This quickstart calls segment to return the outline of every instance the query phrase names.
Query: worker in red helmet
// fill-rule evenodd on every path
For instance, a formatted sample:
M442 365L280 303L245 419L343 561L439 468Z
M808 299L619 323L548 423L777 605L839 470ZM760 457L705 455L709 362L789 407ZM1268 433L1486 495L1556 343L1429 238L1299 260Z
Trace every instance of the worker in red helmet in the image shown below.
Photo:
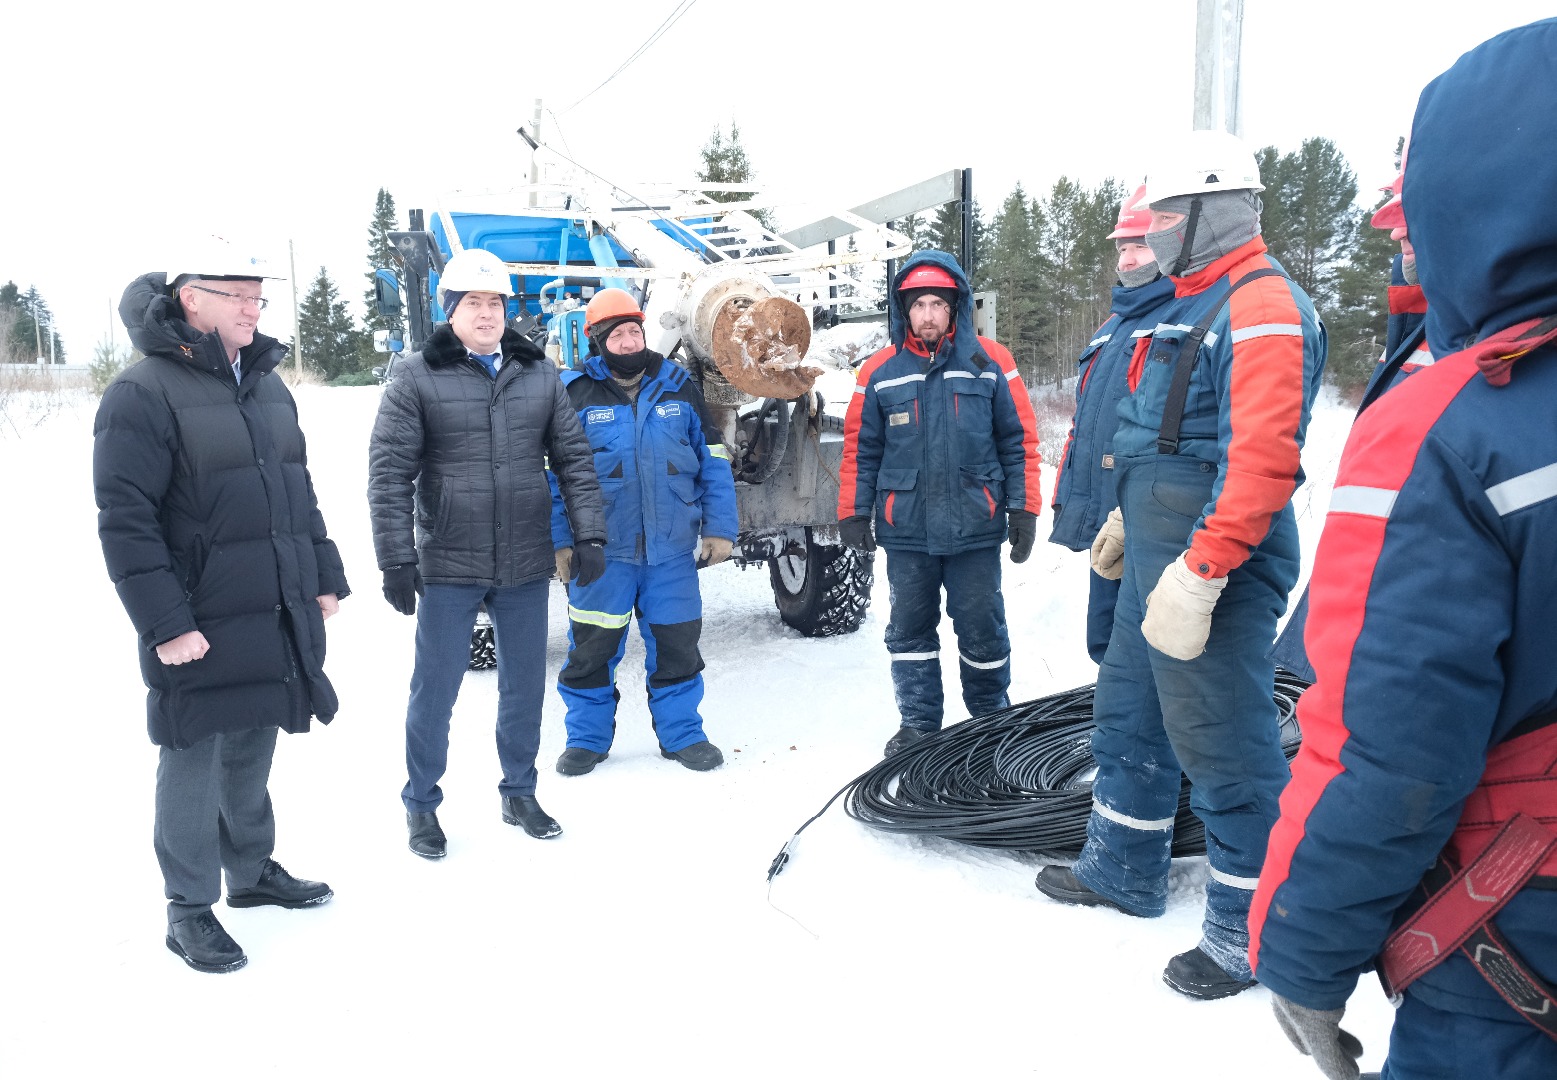
M617 668L625 653L629 624L635 616L644 641L648 708L661 756L694 771L709 771L723 765L723 752L706 736L700 710L704 689L700 643L702 608L697 569L722 562L731 554L739 527L730 457L717 426L706 421L702 392L685 369L647 346L643 313L633 295L612 287L597 293L586 307L585 330L593 351L581 368L561 373L566 393L582 423L601 483L608 535L604 572L593 582L574 581L568 590L569 654L556 683L566 707L567 744L555 767L561 775L585 775L608 757L617 729ZM560 494L553 501L552 530L559 577L570 580L575 531Z
M883 751L889 755L940 729L944 717L939 635L942 590L956 633L963 699L970 716L984 715L1009 705L1010 651L1001 586L1000 546L1009 534L1012 562L1025 562L1032 549L1040 500L1037 428L1028 395L1009 351L974 331L972 293L961 266L945 252L922 251L908 257L888 300L891 343L862 364L846 417L838 512L843 543L862 552L885 548L892 610L885 636L901 725Z
M1061 459L1051 504L1054 512L1050 541L1076 551L1088 551L1108 517L1119 514L1114 482L1113 434L1118 422L1118 402L1127 392L1127 373L1142 363L1164 306L1174 297L1173 281L1162 275L1145 237L1150 230L1151 210L1134 208L1145 196L1144 184L1122 203L1114 230L1107 237L1116 243L1118 283L1112 291L1112 312L1089 341L1079 360L1076 409ZM1086 631L1088 654L1100 665L1109 640L1120 580L1091 572Z

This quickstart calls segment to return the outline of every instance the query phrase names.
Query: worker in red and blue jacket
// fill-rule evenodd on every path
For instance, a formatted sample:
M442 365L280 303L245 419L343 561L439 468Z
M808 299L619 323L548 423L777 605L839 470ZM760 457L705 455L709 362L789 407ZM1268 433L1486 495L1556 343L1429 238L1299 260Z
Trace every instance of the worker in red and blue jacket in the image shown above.
M1144 237L1150 230L1150 210L1134 208L1145 195L1144 184L1123 201L1114 230L1108 235L1118 250L1117 268L1120 284L1113 288L1111 312L1080 356L1076 409L1055 480L1050 541L1078 552L1088 550L1109 514L1118 506L1114 481L1113 434L1118 422L1118 403L1127 391L1127 375L1135 356L1148 348L1162 307L1175 297L1173 281L1163 276ZM1100 665L1110 636L1119 588L1119 580L1091 573L1086 628L1087 650L1093 661Z
M1200 943L1167 963L1164 981L1187 997L1224 997L1252 986L1247 957L1247 912L1288 770L1279 739L1269 646L1298 571L1299 547L1291 496L1301 482L1300 453L1326 355L1326 338L1309 298L1268 255L1260 235L1260 180L1254 156L1240 140L1221 131L1193 131L1148 176L1146 201L1154 218L1146 240L1177 291L1144 354L1134 359L1114 441L1119 512L1110 516L1092 547L1093 569L1122 579L1114 626L1095 691L1092 751L1098 763L1085 847L1074 867L1048 866L1037 877L1039 891L1063 902L1105 906L1150 918L1165 912L1174 818L1183 774L1192 782L1191 808L1204 825L1210 873Z
M1035 414L1014 361L1006 348L974 332L972 289L954 257L930 249L909 256L893 283L888 304L890 344L862 363L847 413L838 510L842 542L859 551L886 550L892 612L885 635L901 726L885 746L887 756L941 728L944 716L938 631L943 588L957 639L963 700L971 717L1009 706L1010 650L1001 585L1000 548L1009 530L1012 562L1024 562L1032 551L1041 496Z
M649 710L663 756L699 772L722 765L722 752L707 739L698 709L702 699L701 602L696 569L727 559L738 531L736 499L728 452L716 428L704 423L705 400L686 370L645 346L642 313L632 295L615 288L598 291L586 309L585 332L594 351L581 368L562 372L562 381L593 451L606 518L605 572L589 585L569 585L569 654L557 682L566 707L567 746L557 762L558 773L581 776L607 757L614 737L617 699L615 671L625 651L627 628L635 612L644 642ZM563 502L554 490L552 528L559 578L569 582L573 537Z
M1308 649L1318 676L1297 707L1303 735L1251 909L1251 957L1288 1037L1330 1078L1355 1077L1361 1046L1338 1025L1360 974L1374 966L1399 998L1383 1076L1549 1080L1557 1070L1557 631L1557 217L1529 209L1547 205L1557 185L1557 157L1528 149L1557 145L1557 20L1548 19L1500 34L1467 53L1423 91L1416 110L1403 194L1427 306L1426 332L1436 363L1395 388L1356 422L1344 450L1312 577Z
M1393 259L1388 297L1389 312L1385 347L1363 393L1357 412L1358 416L1381 396L1413 373L1433 364L1433 356L1427 345L1425 330L1426 302L1417 279L1414 250L1409 239L1400 198L1403 169L1392 183L1382 189L1393 197L1376 211L1371 220L1372 227L1390 230L1390 237L1399 242L1403 251ZM1309 608L1308 592L1305 588L1271 651L1273 662L1307 682L1312 682L1315 675L1304 646Z

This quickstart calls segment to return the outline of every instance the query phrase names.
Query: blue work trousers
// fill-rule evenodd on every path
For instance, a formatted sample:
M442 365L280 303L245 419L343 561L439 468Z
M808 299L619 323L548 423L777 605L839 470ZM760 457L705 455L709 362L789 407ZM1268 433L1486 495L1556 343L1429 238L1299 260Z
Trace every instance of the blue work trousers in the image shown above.
M1206 652L1193 660L1181 662L1150 647L1140 631L1146 600L1170 561L1180 557L1212 492L1217 467L1191 458L1153 455L1126 461L1118 480L1125 527L1124 570L1114 624L1095 692L1092 749L1098 765L1086 843L1074 871L1083 884L1143 916L1157 916L1166 909L1172 831L1183 774L1192 782L1191 809L1205 825L1210 868L1201 948L1232 976L1249 978L1247 914L1289 769L1280 748L1277 710L1273 700L1274 668L1267 655L1278 618L1297 575L1299 552L1295 524L1289 506L1278 516L1270 534L1243 565L1232 571L1215 607Z
M401 797L408 812L431 812L440 805L443 797L439 782L446 769L451 715L470 660L472 632L478 612L484 602L493 626L499 691L495 740L503 778L498 785L501 796L532 795L537 787L536 767L544 694L549 579L515 586L493 587L477 584L427 584L417 611L415 661L406 720L406 758L408 778Z
M1087 650L1093 662L1101 666L1111 636L1115 610L1120 589L1120 580L1105 578L1091 571L1087 614L1086 633Z
M644 644L648 706L660 747L673 753L706 739L698 709L704 693L700 650L701 602L694 557L689 551L685 557L654 565L608 560L602 577L587 586L569 585L569 655L558 679L558 690L566 705L567 746L606 753L614 738L617 699L615 672L625 652L628 625L635 613Z
M941 556L891 548L886 550L891 612L885 634L896 700L902 725L934 732L942 727L944 706L938 629L941 619L941 594L943 587L957 642L963 699L970 717L982 716L1009 706L1010 647L1001 586L1000 548L999 544L952 555Z
M1382 1069L1381 1080L1481 1080L1495 1076L1499 1080L1549 1080L1557 1075L1557 1042L1509 1007L1506 1016L1496 1018L1443 1010L1424 1004L1419 997L1408 990L1394 1016L1387 1059Z

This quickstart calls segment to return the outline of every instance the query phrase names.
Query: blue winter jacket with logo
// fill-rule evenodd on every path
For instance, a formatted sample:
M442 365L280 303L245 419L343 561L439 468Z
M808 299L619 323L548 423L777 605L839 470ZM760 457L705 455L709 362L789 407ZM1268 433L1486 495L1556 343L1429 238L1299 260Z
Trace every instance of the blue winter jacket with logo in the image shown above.
M592 449L605 509L607 531L606 558L618 561L657 564L689 554L701 535L736 540L738 529L735 489L728 453L717 432L703 424L703 396L684 368L656 354L646 368L636 402L616 383L600 356L590 356L582 369L563 371L562 380ZM559 492L553 483L552 534L555 548L573 546L573 537Z
M1038 443L1032 406L1011 354L1002 345L974 333L972 292L961 269L950 255L934 250L918 252L906 259L889 295L889 329L892 343L861 365L845 421L845 449L840 477L839 518L874 514L875 534L881 546L944 556L997 545L1005 538L1007 510L1025 510L1037 514L1041 507ZM897 286L914 267L929 264L943 268L958 282L958 302L951 333L932 351L910 334Z

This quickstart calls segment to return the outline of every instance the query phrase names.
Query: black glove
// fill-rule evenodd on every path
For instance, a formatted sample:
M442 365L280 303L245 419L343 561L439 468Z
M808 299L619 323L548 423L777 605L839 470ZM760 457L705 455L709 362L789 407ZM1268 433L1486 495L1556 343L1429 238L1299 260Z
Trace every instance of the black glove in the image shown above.
M851 549L862 552L873 552L877 546L872 530L870 516L856 515L839 521L839 531L842 542Z
M418 596L423 594L425 588L417 564L392 565L384 569L383 593L386 599L396 610L405 615L415 615Z
M605 568L603 545L598 541L582 541L575 545L572 562L573 580L578 586L588 586L600 578Z
M1023 510L1010 510L1008 514L1008 528L1011 547L1009 560L1019 564L1025 562L1030 554L1036 537L1037 527L1037 514Z
M1303 1006L1272 993L1272 1003L1278 1024L1294 1047L1312 1058L1327 1080L1355 1080L1359 1075L1358 1060L1364 1050L1359 1039L1338 1026L1345 1009L1317 1010Z

